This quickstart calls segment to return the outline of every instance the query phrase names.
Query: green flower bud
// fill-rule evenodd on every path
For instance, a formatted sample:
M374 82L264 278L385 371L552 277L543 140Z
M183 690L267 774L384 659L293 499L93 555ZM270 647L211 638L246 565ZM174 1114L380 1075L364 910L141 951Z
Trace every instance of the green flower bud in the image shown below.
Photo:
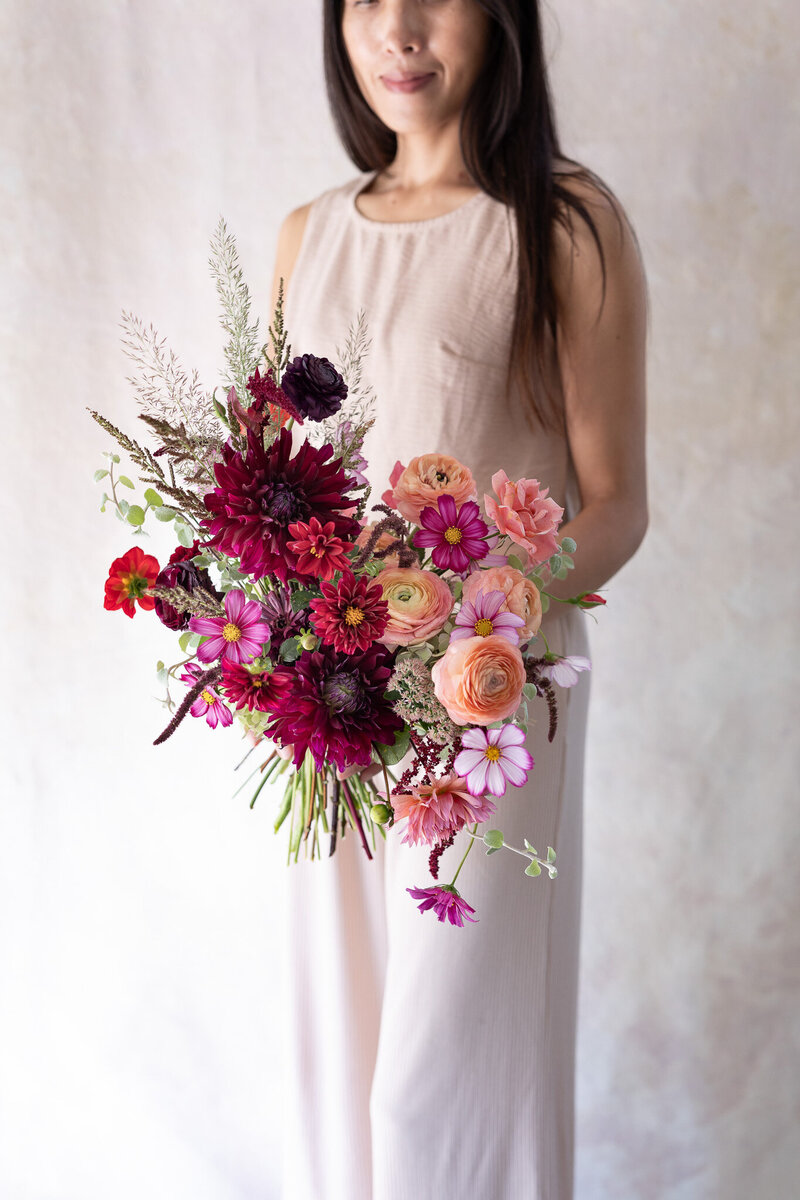
M385 803L375 803L371 809L371 817L374 823L380 825L384 825L388 823L392 816L392 811Z

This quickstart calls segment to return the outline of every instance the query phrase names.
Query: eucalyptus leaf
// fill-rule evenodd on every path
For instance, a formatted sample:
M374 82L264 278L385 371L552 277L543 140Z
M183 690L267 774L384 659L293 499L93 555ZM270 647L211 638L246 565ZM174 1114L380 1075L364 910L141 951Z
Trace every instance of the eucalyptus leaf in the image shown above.
M487 856L498 852L499 847L491 847L487 848L485 852Z
M541 868L538 862L531 862L525 870L526 875L534 877L541 874Z
M152 488L147 488L144 493L144 498L150 506L157 508L162 506L163 502L159 493Z
M504 845L504 836L501 830L495 829L484 832L483 839L485 845L491 848L498 849Z
M129 502L122 498L118 503L118 507L124 517L126 517L129 510L130 506Z
M189 642L192 636L191 631L187 630L180 635L178 642L180 649L183 654L187 654L188 650Z
M508 554L508 565L518 570L523 570L523 563L521 559L515 554Z
M145 511L138 505L133 505L128 508L126 516L129 523L135 526L140 526L144 523L145 517Z
M176 524L176 533L178 540L183 546L188 548L193 544L194 538L192 530L184 524Z
M94 472L94 481L98 482L105 477L109 475L109 470L99 469Z
M573 538L569 537L565 537L562 541L561 546L562 552L569 554L573 554L577 548L577 544Z
M175 510L166 506L153 507L154 516L157 520L165 523L173 520L178 514Z
M548 846L547 851L547 859L548 863L553 863L556 859L556 852L552 846Z
M548 872L551 879L555 879L558 873L556 867L548 867Z
M537 851L528 840L527 838L524 838L524 845L527 851L532 854L537 855Z
M122 485L132 490L134 489L134 485L132 481L128 477L124 475L120 475L118 481Z

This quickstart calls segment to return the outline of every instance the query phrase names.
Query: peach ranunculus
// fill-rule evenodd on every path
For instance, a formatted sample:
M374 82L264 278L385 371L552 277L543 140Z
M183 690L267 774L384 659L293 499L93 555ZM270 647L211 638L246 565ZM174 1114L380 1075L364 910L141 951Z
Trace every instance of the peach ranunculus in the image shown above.
M438 497L443 494L450 494L459 506L468 500L477 500L477 489L472 473L455 458L441 453L430 453L412 458L408 465L396 477L396 467L392 474L392 499L388 502L395 506L405 519L419 525L420 512L427 506L437 508Z
M479 636L451 641L441 659L436 662L431 671L436 696L444 706L453 722L460 725L470 724L487 725L512 715L521 703L523 686L526 680L524 661L519 648L501 635L493 634L485 637Z
M425 640L441 630L453 607L453 596L447 583L437 573L419 568L386 567L375 577L383 591L383 599L387 601L389 620L382 636L377 640L388 646L403 645Z
M356 540L355 546L361 549L365 546L372 531L379 522L373 521L364 525ZM372 552L374 556L375 550L380 550L397 540L397 535L387 530L380 534ZM398 561L397 550L381 558L377 560L389 566L396 566Z
M542 488L536 479L510 480L503 469L492 475L492 485L498 500L484 493L485 510L489 520L494 522L500 532L509 536L511 540L528 551L528 567L532 567L548 559L558 548L556 532L565 510L548 496L549 488Z
M520 571L510 566L501 566L474 570L467 578L463 586L462 601L467 600L474 602L479 592L487 592L493 590L502 590L506 598L502 611L508 611L522 618L525 623L518 631L520 645L536 635L541 624L542 616L542 608L540 592L536 584Z

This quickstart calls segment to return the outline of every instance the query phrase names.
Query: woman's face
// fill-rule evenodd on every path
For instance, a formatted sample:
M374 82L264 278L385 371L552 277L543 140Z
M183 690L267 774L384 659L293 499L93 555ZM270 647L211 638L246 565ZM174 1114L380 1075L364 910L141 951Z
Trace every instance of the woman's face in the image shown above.
M353 73L366 102L387 127L398 133L414 132L457 119L482 63L491 19L476 0L343 0L342 32ZM390 82L409 74L430 76L424 84L409 91L391 89Z

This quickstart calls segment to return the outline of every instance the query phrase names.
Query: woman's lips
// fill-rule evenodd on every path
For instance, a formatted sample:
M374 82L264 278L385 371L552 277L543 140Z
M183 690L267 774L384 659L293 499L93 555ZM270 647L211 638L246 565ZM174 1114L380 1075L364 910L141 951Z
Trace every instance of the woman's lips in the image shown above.
M407 80L394 80L385 76L381 77L384 84L390 91L405 93L416 91L423 87L434 78L434 74L430 73L425 75L417 76Z

